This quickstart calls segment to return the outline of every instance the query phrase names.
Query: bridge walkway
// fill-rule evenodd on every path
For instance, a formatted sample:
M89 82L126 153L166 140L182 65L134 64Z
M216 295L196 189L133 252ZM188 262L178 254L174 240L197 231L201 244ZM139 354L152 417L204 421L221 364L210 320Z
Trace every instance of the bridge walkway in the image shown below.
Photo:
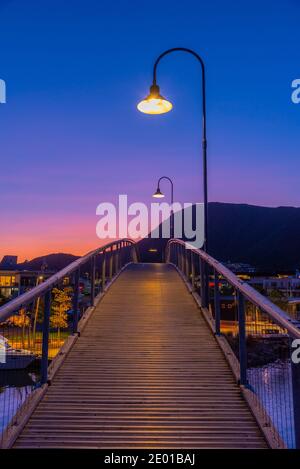
M181 448L263 448L267 445L242 395L222 352L196 304L174 267L166 264L131 264L121 274L97 306L82 334L73 347L45 395L15 443L14 448Z

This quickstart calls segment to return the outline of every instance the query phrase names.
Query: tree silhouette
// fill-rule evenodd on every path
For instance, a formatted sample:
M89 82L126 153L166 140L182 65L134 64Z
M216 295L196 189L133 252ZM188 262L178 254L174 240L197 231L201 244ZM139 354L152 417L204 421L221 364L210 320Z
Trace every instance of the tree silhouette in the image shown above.
M14 326L21 328L21 338L22 346L24 349L25 345L25 329L26 327L30 327L31 322L27 312L25 308L21 308L18 314L12 316L8 319L7 323Z
M53 297L50 320L50 324L52 328L57 328L58 334L58 339L60 339L60 330L68 326L67 319L67 312L71 307L72 302L71 301L71 295L72 289L69 287L62 289L54 288L52 291Z

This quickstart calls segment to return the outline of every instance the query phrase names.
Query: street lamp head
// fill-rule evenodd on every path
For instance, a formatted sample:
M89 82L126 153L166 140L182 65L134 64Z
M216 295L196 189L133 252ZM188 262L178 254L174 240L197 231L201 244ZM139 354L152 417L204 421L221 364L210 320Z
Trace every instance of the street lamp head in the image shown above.
M161 192L159 186L156 191L153 195L154 198L163 198L165 197L163 193Z
M150 94L143 100L138 103L137 108L140 112L147 114L161 114L169 112L173 108L172 103L165 99L160 93L159 86L154 83L150 88Z

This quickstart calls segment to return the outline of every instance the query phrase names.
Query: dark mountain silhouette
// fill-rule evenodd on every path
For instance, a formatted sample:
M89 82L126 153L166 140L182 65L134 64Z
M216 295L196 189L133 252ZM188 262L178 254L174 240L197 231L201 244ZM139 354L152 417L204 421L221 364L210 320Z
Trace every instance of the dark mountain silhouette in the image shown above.
M300 267L300 208L288 207L271 208L240 204L211 203L209 207L209 219L210 227L209 232L211 243L210 253L219 260L237 262L246 262L261 268L267 268L293 270Z
M209 213L208 217L209 225L209 253L214 257L223 262L239 262L248 263L262 270L290 271L300 267L300 208L288 207L269 208L244 204L235 204L212 202L209 206ZM141 259L145 261L158 261L162 258L167 239L152 239L146 238L139 242ZM157 249L157 252L149 252L149 249Z
M56 271L60 270L78 258L78 257L71 254L57 253L51 254L45 256L34 258L33 260L18 264L16 269L21 270L38 271L43 270L52 271Z

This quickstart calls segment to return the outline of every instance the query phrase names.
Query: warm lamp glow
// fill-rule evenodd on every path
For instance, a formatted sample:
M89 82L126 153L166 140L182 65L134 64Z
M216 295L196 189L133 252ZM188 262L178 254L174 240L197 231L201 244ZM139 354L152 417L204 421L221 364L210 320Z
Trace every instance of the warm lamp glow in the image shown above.
M172 103L167 100L162 96L160 94L158 85L152 85L150 88L150 94L143 100L137 105L138 110L143 113L150 114L161 114L169 112L173 108Z
M161 192L159 188L158 187L156 191L153 195L153 197L156 198L163 198L165 197L163 193Z
M168 101L164 99L150 98L149 97L141 101L137 106L138 110L143 113L150 114L161 114L169 112L172 108L172 104Z

